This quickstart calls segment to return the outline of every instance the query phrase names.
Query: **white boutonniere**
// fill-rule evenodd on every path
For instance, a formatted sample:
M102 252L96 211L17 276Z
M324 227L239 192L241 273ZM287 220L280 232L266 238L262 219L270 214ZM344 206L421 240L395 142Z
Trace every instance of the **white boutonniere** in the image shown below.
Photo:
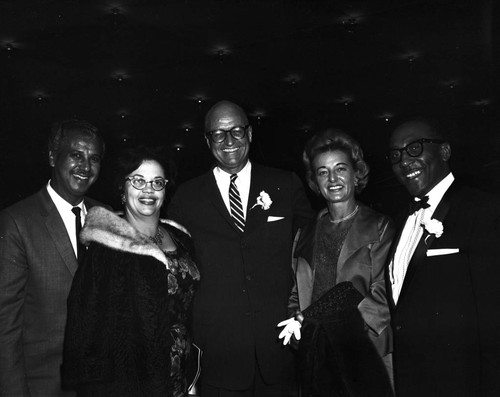
M422 225L429 234L433 234L437 237L435 238L440 238L444 231L443 223L438 220L434 219L429 219L423 221Z
M272 201L269 195L269 194L264 191L261 191L259 196L257 197L257 201L251 208L252 210L255 206L259 205L261 206L263 210L268 210L270 207L272 203Z

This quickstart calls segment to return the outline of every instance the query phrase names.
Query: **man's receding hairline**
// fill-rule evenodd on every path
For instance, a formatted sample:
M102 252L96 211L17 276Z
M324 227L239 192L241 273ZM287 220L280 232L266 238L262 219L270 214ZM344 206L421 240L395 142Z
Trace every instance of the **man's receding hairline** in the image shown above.
M214 120L214 115L223 111L226 115L228 111L233 112L233 116L236 115L240 117L248 124L248 118L245 112L242 107L235 103L230 101L223 100L217 103L210 108L206 115L205 120L205 129L207 129L210 123Z

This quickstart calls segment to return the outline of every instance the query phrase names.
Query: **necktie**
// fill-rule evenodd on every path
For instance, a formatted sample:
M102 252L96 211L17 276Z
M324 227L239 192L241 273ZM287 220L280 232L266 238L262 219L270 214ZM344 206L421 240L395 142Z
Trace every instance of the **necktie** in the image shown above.
M73 206L72 211L75 215L76 236L77 246L77 258L79 262L81 262L83 258L84 250L83 244L80 242L79 237L80 232L82 228L81 219L81 208L79 207L74 207Z
M229 191L230 209L231 215L237 228L242 232L244 232L245 225L245 221L242 204L239 192L237 187L235 183L236 177L237 179L237 174L232 174L231 177Z
M413 200L409 205L409 213L410 215L418 211L422 208L424 209L430 207L428 203L429 196L425 196L420 200Z

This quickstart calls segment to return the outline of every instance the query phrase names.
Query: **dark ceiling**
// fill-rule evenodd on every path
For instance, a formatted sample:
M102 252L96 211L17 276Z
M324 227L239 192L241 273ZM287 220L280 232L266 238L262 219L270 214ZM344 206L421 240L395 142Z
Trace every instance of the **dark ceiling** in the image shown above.
M76 116L96 123L104 133L111 153L122 146L144 142L173 147L179 164L181 181L208 169L211 160L202 137L202 119L209 107L219 99L230 99L240 104L249 112L255 132L251 156L263 163L301 172L300 153L306 138L323 125L344 127L361 141L373 169L371 188L373 197L394 185L389 168L382 161L388 134L400 118L415 114L442 115L452 126L454 140L454 166L467 179L490 190L500 190L500 122L499 111L500 65L498 16L499 6L495 0L399 0L388 1L306 0L102 1L4 0L0 2L0 93L2 206L37 190L49 177L44 143L52 121ZM95 195L106 199L106 175L95 187Z

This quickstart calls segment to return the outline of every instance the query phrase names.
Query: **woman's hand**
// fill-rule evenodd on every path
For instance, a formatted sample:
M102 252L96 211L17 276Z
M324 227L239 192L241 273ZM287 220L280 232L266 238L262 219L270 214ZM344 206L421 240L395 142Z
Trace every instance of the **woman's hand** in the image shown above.
M279 323L277 326L280 327L284 326L284 328L279 335L279 339L283 339L283 345L289 344L292 334L296 340L301 340L301 334L300 330L302 324L293 317Z

